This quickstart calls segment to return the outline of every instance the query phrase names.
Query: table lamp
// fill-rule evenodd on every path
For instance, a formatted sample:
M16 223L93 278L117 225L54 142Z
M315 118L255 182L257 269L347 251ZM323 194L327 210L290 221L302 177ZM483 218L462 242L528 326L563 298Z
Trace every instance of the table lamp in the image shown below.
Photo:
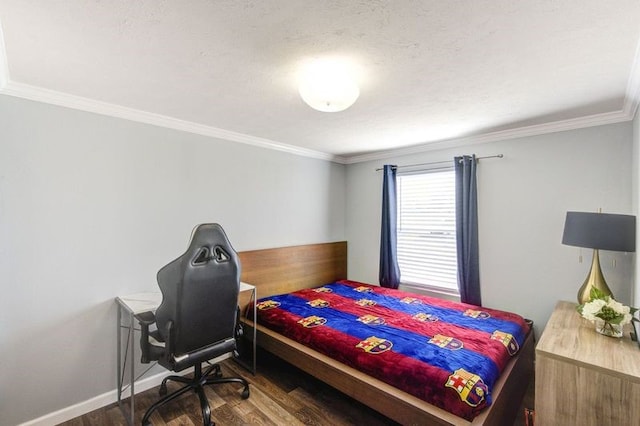
M589 301L591 289L595 287L605 294L613 297L600 268L599 255L599 250L635 252L635 216L627 215L584 212L573 212L569 211L566 215L562 244L594 249L591 268L587 277L578 292L578 303L583 304Z

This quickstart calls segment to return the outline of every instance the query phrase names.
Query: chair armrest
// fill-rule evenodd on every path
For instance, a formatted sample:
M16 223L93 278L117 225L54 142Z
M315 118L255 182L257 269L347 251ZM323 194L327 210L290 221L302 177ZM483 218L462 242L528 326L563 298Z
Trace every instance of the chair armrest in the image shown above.
M155 322L155 316L152 311L145 311L147 312L142 312L135 315L134 315L136 319L137 319L141 326L145 326L147 327Z
M149 354L150 350L149 335L149 326L155 323L155 316L152 311L147 311L135 315L135 317L138 321L140 325L141 329L141 336L140 340L141 346L141 363L150 363Z

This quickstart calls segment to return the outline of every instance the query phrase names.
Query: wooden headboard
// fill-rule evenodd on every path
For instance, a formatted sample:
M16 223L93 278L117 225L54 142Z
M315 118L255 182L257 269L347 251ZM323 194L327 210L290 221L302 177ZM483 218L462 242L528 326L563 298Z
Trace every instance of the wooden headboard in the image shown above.
M242 268L241 281L257 286L257 293L260 298L276 294L286 293L305 288L309 288L347 278L347 241L315 244L239 252Z

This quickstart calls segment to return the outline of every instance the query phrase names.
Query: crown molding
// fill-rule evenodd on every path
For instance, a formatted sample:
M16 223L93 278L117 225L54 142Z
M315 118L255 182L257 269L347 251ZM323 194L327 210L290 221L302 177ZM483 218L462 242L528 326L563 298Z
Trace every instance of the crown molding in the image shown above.
M288 153L342 164L352 164L463 146L473 145L577 129L632 120L637 109L640 96L640 77L633 76L629 80L628 91L623 110L577 118L458 138L423 143L407 147L353 156L339 156L294 146L263 138L217 128L161 115L85 98L15 82L9 80L5 59L3 67L3 52L0 52L0 94L7 95L128 120L191 133ZM634 67L638 64L640 60L636 60Z
M463 137L424 143L403 148L395 149L348 157L344 157L345 164L351 164L384 159L462 146L474 145L510 139L514 139L545 134L616 123L633 120L634 116L630 111L620 110L622 111L611 112L541 124Z
M627 114L633 119L635 117L640 101L640 40L636 46L636 50L627 85L626 95L623 110Z
M242 143L258 147L285 152L296 155L340 163L344 161L342 157L286 144L263 138L226 130L144 111L72 95L7 80L0 88L0 94L61 106L69 108L123 119L220 139Z

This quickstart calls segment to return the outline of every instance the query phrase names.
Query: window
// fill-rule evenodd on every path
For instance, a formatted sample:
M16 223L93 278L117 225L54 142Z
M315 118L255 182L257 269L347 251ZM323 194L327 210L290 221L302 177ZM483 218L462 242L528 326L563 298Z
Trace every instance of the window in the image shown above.
M397 175L398 224L398 261L401 273L401 284L416 288L440 291L458 295L455 210L455 175L452 169Z

